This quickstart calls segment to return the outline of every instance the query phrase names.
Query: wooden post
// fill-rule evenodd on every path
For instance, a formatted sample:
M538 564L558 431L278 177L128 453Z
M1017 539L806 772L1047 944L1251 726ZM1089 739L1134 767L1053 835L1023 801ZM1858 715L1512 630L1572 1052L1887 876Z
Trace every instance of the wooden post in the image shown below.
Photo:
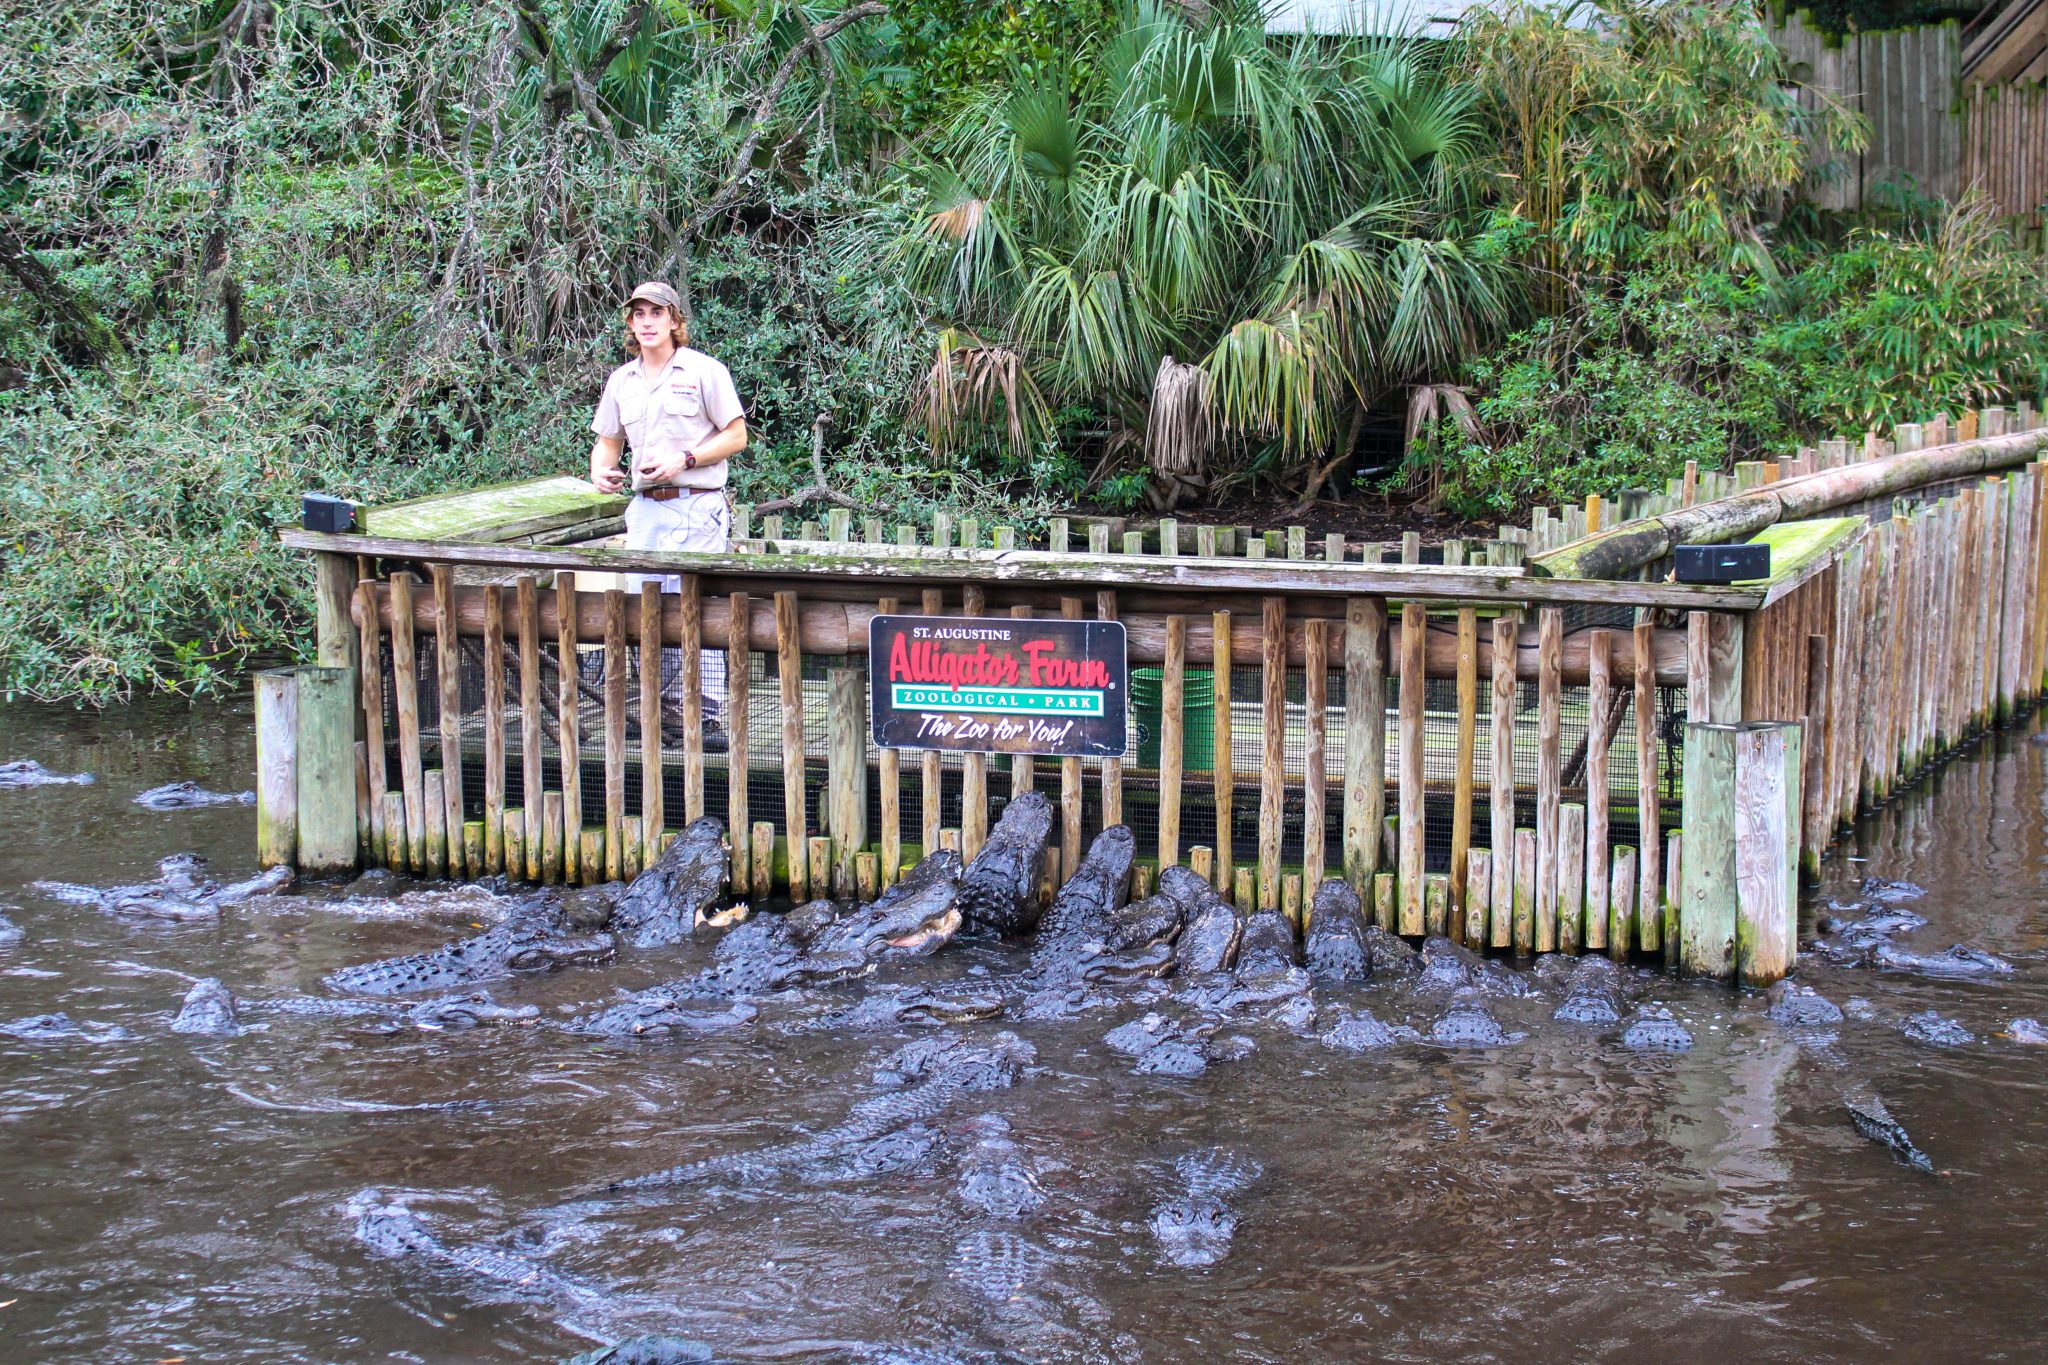
M426 818L425 839L425 870L429 876L439 878L448 875L450 847L443 771L437 768L424 773L424 788ZM459 840L459 827L455 832Z
M1101 769L1101 793L1102 821L1104 828L1123 822L1123 759L1119 757L1103 759ZM1097 592L1097 617L1101 620L1116 620L1118 615L1117 593L1111 589Z
M626 737L627 724L626 604L624 591L613 589L604 593L604 639L603 643L605 744L605 807L603 815L603 880L618 880L623 876Z
M1679 962L1692 975L1725 978L1734 974L1739 889L1735 880L1737 725L1701 721L1688 723L1685 745L1683 815L1686 849L1679 918Z
M1613 631L1593 631L1589 641L1589 680L1587 725L1584 878L1587 889L1583 947L1594 952L1606 950L1608 929L1603 893L1609 884L1609 819L1610 797L1609 752L1609 721L1617 703L1612 690L1612 659Z
M964 755L962 761L962 799L961 826L963 842L962 859L972 862L986 840L988 825L987 753L973 752ZM985 608L984 589L971 585L963 589L963 615L974 618L982 615ZM966 536L970 529L969 522L962 521L963 545L967 544Z
M1195 845L1189 848L1188 866L1190 870L1207 882L1214 885L1215 865L1215 851L1212 845Z
M1372 905L1375 924L1383 930L1390 932L1394 931L1397 921L1395 875L1390 872L1376 872L1372 879Z
M1735 765L1733 875L1739 916L1736 928L1736 964L1743 984L1753 987L1769 986L1790 972L1796 950L1799 792L1801 767L1799 726L1780 723L1748 723L1734 734Z
M704 816L704 777L702 655L702 605L699 578L693 573L681 576L679 645L680 685L683 696L684 824L693 822Z
M525 878L526 859L525 838L525 814L521 808L508 808L505 812L500 835L508 877L516 880Z
M1426 874L1424 880L1423 907L1424 932L1431 935L1446 935L1449 931L1449 879L1447 874Z
M782 731L785 834L791 899L799 904L810 899L811 888L806 857L807 835L805 740L803 722L798 598L794 592L784 591L775 593L775 608Z
M570 885L580 881L582 814L581 790L579 665L578 642L578 595L571 572L558 573L555 584L557 601L558 723L562 807L561 876Z
M835 852L831 884L836 888L854 884L853 859L867 844L866 679L862 668L831 669L828 680L828 799L829 830Z
M1743 663L1743 621L1736 614L1717 612L1691 612L1688 619L1688 721L1732 724L1741 721Z
M365 736L364 764L371 814L370 847L377 860L389 867L403 867L402 832L391 832L385 815L388 780L383 688L381 629L374 585L365 579L357 584L355 609L359 631L359 679L362 702L361 730ZM402 846L393 848L394 839Z
M1559 808L1559 825L1557 863L1557 951L1576 954L1584 944L1586 884L1584 859L1587 851L1585 806L1577 803L1562 803Z
M1280 857L1284 803L1285 678L1287 614L1285 597L1269 596L1262 601L1262 711L1263 747L1259 835L1258 904L1261 909L1278 909L1280 893Z
M1424 914L1425 793L1424 789L1426 609L1419 601L1403 604L1400 640L1398 767L1399 821L1398 884L1400 933L1422 933Z
M1211 669L1213 685L1212 787L1216 827L1216 857L1213 886L1227 895L1233 882L1234 839L1233 835L1235 769L1232 745L1232 614L1225 609L1212 613ZM1073 867L1071 854L1063 865Z
M1344 812L1344 878L1362 899L1367 895L1380 858L1380 830L1385 805L1386 603L1378 597L1356 597L1347 599L1345 645L1345 734L1346 766Z
M1453 803L1450 842L1450 889L1453 936L1461 936L1464 922L1462 912L1468 893L1468 858L1473 820L1474 774L1476 751L1476 717L1479 649L1477 610L1468 607L1459 609L1457 620L1457 669L1456 690L1457 724L1453 779Z
M542 795L543 811L541 828L542 840L540 879L544 884L553 885L563 881L565 874L565 834L564 795L560 792L547 792Z
M360 668L362 661L357 632L350 619L349 607L357 586L356 558L349 554L323 551L314 553L316 624L316 660L319 666L355 669Z
M1488 942L1492 875L1490 849L1474 849L1468 850L1466 876L1467 897L1463 908L1464 926L1464 942L1469 946L1478 949L1485 947Z
M727 765L727 826L732 845L731 867L735 893L766 895L767 887L755 888L752 883L751 828L748 785L751 772L749 738L751 678L751 603L748 593L736 592L729 596L728 615L726 728L728 739Z
M515 597L520 683L522 809L525 826L522 843L526 858L520 874L528 881L539 882L543 844L541 825L543 818L543 728L539 656L540 638L537 580L533 574L521 574L516 581Z
M1179 863L1184 741L1184 695L1186 648L1186 619L1178 614L1166 617L1165 653L1162 671L1159 746L1158 863L1162 871Z
M1318 617L1304 623L1305 659L1305 721L1302 879L1311 894L1323 879L1326 855L1326 816L1327 782L1326 733L1328 704L1329 622Z
M484 763L483 870L495 874L505 870L503 835L505 800L505 638L502 591L497 585L486 585L483 590L484 620L483 656L484 694Z
M354 739L357 714L354 671L349 666L300 668L296 690L296 743L297 827L295 865L301 874L318 875L353 871L358 865L356 752Z
M1076 756L1061 759L1061 866L1068 876L1080 862L1085 796L1083 786L1082 760ZM1081 598L1069 595L1060 598L1061 619L1081 620L1084 604ZM1063 530L1057 549L1065 550Z
M1638 781L1637 798L1639 826L1638 858L1642 889L1637 905L1650 908L1639 916L1640 947L1653 951L1658 945L1657 907L1660 881L1659 856L1661 833L1660 798L1657 774L1656 698L1654 664L1654 629L1647 612L1639 611L1633 634L1635 665L1636 754Z
M1655 918L1655 907L1645 908L1639 916L1636 904L1639 886L1637 849L1623 844L1613 850L1611 877L1608 889L1607 912L1609 923L1609 954L1616 962L1625 962L1629 955L1632 932L1637 921Z
M403 794L396 790L387 790L383 802L383 817L386 834L386 852L385 865L394 870L401 870L405 865L408 844L405 834L405 818Z
M876 900L881 888L879 857L875 853L862 851L854 856L854 878L855 892L858 900L864 904Z
M1035 765L1032 755L1019 753L1010 755L1012 783L1011 791L1012 797L1032 791L1035 786ZM1011 608L1011 618L1027 620L1033 616L1033 609L1028 604L1017 604ZM1002 535L1011 528L998 528L998 548L1009 549L1014 546L1002 543Z
M772 894L774 888L773 871L776 836L771 822L761 821L751 825L748 841L751 865L749 876L753 897L764 900Z
M260 867L296 866L298 815L297 805L298 677L296 669L282 668L258 672L254 677L254 699L257 785L257 848Z
M1537 865L1537 831L1527 828L1519 828L1514 833L1513 930L1513 947L1517 956L1528 956L1535 950L1535 905L1538 876Z
M1303 877L1296 873L1286 873L1282 879L1281 913L1300 931L1305 927L1303 896Z
M662 614L660 582L649 578L641 583L638 616L639 723L641 734L641 855L644 866L652 866L660 854L657 846L665 821L665 802L662 735L661 658Z
M927 750L922 754L921 775L921 856L928 857L938 848L942 819L943 798L941 756L936 750ZM936 589L924 589L921 596L922 615L937 616L944 614L942 593ZM1078 813L1069 816L1074 822L1076 842L1079 836ZM939 545L942 541L935 539L934 544ZM935 521L935 538L938 531Z
M1544 607L1538 613L1539 635L1537 821L1537 869L1535 947L1539 953L1557 949L1558 887L1560 848L1559 806L1561 794L1562 610Z
M1490 861L1493 880L1489 898L1492 914L1489 943L1494 949L1511 946L1513 886L1517 860L1514 851L1516 830L1515 821L1514 721L1516 697L1516 627L1513 619L1497 618L1492 624L1492 664L1490 765Z
M581 885L596 885L604 875L607 845L606 830L601 826L592 825L585 827L578 832L578 862Z
M446 851L448 872L457 877L465 874L460 843L460 833L464 818L464 802L461 766L461 698L458 629L452 565L436 564L430 566L436 601L436 661L439 697L439 728L445 828L449 838Z
M1808 653L1807 694L1802 737L1804 769L1800 785L1803 808L1801 815L1801 870L1810 881L1819 881L1821 856L1827 841L1828 795L1825 788L1826 731L1832 720L1829 712L1828 636L1816 634L1807 637Z

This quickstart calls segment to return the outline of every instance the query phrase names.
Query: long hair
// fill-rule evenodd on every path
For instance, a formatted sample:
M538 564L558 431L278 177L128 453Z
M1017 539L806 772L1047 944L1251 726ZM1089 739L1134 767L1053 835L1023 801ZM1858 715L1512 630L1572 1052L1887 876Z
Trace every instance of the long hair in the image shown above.
M687 322L677 309L665 307L673 322L672 337L675 346L680 349L689 346ZM622 316L626 329L625 345L630 356L639 356L640 346L631 329L632 304L628 303L622 311Z

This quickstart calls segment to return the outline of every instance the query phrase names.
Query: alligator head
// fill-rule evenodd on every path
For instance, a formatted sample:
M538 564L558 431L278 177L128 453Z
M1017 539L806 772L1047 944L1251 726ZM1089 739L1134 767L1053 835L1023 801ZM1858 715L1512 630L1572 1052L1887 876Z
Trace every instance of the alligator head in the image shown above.
M872 903L831 921L812 937L800 958L783 977L783 984L817 984L868 973L887 957L922 957L938 951L955 937L963 921L959 907L961 865L958 854L943 850L920 862L909 875Z
M539 1011L535 1005L500 1006L487 992L472 993L438 998L422 1002L407 1012L406 1022L417 1028L432 1030L472 1028L491 1023L522 1023L537 1019Z
M658 988L636 994L607 1009L574 1020L569 1026L572 1031L622 1038L674 1032L702 1032L738 1026L758 1017L758 1008L746 1002L736 1002L716 1011L690 1006L686 998Z

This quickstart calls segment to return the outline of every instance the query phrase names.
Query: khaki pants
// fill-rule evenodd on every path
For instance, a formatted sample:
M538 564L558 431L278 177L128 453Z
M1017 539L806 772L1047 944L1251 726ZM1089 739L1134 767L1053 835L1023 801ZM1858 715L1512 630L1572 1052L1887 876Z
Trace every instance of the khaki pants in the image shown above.
M687 493L675 499L659 502L635 496L626 508L626 547L631 550L641 549L724 553L729 547L730 515L723 490L715 492ZM725 652L707 648L699 656L704 716L713 720L721 715L727 693ZM665 706L681 706L681 650L663 649L661 687ZM637 595L643 583L656 582L664 593L680 593L680 576L629 574L624 575L627 592Z

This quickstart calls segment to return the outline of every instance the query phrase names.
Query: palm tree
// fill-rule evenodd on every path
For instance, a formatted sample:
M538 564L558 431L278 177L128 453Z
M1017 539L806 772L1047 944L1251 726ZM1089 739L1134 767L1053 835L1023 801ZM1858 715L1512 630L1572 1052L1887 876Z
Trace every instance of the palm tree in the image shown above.
M1425 43L1400 37L1269 38L1254 7L1222 4L1197 20L1143 0L1125 11L1119 29L1069 70L1037 74L988 92L918 150L898 184L887 259L923 298L935 332L923 418L938 448L990 431L1020 446L1045 438L1052 411L1082 407L1102 415L1113 432L1101 467L1142 454L1161 506L1216 483L1223 448L1295 479L1309 498L1348 454L1358 414L1378 395L1424 372L1445 370L1506 314L1498 268L1472 245L1467 168L1474 161L1475 95Z

